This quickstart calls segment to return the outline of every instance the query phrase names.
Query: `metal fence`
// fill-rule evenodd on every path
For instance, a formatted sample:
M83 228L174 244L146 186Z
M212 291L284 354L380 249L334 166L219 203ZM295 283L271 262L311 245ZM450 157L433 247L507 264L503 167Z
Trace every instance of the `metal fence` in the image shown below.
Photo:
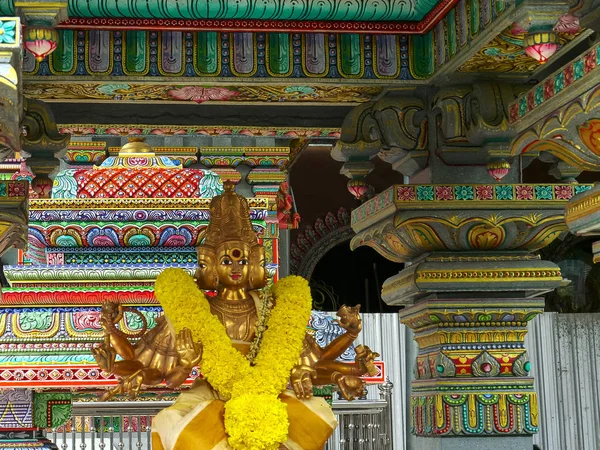
M56 444L60 450L151 450L151 419L162 409L171 405L170 401L134 401L130 402L73 402L71 419L64 425L57 429L48 430L46 437ZM393 429L391 405L392 383L386 383L380 387L380 400L333 401L333 410L340 424L326 446L326 450L393 450Z
M543 450L600 450L600 429L598 425L600 418L600 314L567 314L545 313L533 319L526 342L532 365L532 370L539 399L540 423L540 432L534 436L534 442Z

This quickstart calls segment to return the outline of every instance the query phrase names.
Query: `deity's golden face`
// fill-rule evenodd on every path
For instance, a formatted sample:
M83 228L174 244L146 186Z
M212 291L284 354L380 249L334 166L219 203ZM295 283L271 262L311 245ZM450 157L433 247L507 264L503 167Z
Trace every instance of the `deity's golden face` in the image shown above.
M197 249L198 268L195 275L198 285L201 289L208 290L212 290L217 289L219 280L216 269L216 263L217 259L214 251L211 247L205 246L199 246Z
M225 287L236 288L244 288L248 286L249 272L249 264L250 250L248 245L242 242L236 241L231 241L224 243L217 248L217 273L219 278L219 282Z

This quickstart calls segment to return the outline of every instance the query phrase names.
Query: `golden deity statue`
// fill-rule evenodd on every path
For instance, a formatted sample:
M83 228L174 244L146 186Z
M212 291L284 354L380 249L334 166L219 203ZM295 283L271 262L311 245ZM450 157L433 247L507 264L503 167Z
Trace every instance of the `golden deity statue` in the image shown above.
M213 387L214 361L203 365L209 343L198 341L188 327L177 329L168 312L158 319L156 327L138 333L139 340L134 343L116 327L127 309L111 302L103 306L102 323L105 335L105 341L93 351L100 368L120 377L120 383L106 392L103 399L108 399L118 394L128 394L134 398L143 386L157 385L164 381L169 388L175 388L184 383L193 368L198 364L207 378L197 378L190 389L184 389L174 404L157 415L152 424L154 450L265 449L321 450L337 424L330 407L322 398L313 397L313 386L335 385L348 401L364 393L363 375L378 373L372 362L378 355L365 346L357 346L355 364L347 364L336 360L354 342L362 328L358 307L341 307L338 322L345 332L323 348L319 347L311 335L303 330L307 324L301 322L300 331L306 334L296 356L297 362L286 377L290 390L281 392L279 398L285 405L289 422L288 438L271 446L245 443L237 444L230 431L226 430L227 414L236 412L225 403L232 396L244 397L244 392L231 394ZM198 266L194 279L200 296L202 291L215 291L216 295L207 298L211 314L222 324L230 345L250 363L246 369L249 378L254 365L259 366L259 354L270 324L269 318L278 299L268 293L264 248L259 244L250 220L248 203L244 197L236 194L232 183L225 183L225 192L211 200L209 225L202 245L197 248ZM184 316L188 315L192 323L198 307L193 299L182 303ZM232 359L219 362L228 370L234 363ZM196 288L193 284L192 289L182 288L187 295ZM237 422L232 419L228 428L233 429Z

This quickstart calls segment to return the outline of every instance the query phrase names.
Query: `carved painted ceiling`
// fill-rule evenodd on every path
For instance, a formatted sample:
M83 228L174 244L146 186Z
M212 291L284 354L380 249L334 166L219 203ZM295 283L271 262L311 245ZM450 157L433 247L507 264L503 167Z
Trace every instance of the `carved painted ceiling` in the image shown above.
M166 27L221 30L232 27L256 30L288 30L292 28L316 31L378 30L392 32L422 33L428 30L455 4L456 0L348 0L344 1L298 0L243 0L234 2L207 0L67 0L69 19L62 24L66 26L104 27L109 26L152 28L157 27ZM14 15L14 0L0 0L0 14Z
M288 105L293 108L310 107L351 107L380 99L394 89L413 88L442 83L450 77L466 80L472 73L517 74L522 80L538 69L539 64L523 52L524 29L516 29L516 21L528 20L529 10L520 2L501 0L275 0L210 1L206 0L63 0L64 13L57 22L58 46L49 56L37 60L27 50L23 60L24 94L28 97L61 104L130 104L185 105ZM559 31L563 50L585 35L578 26ZM0 14L15 14L14 0L0 0ZM82 108L82 123L97 123L89 109ZM579 0L571 6L576 11L589 11L585 0ZM293 122L279 123L276 126L294 127ZM114 123L115 118L107 117L105 121Z

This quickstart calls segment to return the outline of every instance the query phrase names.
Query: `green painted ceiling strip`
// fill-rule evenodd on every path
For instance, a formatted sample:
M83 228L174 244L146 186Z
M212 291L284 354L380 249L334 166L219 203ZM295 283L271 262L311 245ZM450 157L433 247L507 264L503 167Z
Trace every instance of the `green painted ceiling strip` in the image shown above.
M196 50L196 65L199 72L203 74L217 74L219 67L219 35L215 32L198 32L196 37L197 41Z
M411 36L409 46L413 45L410 53L412 73L414 77L418 79L425 79L431 76L434 72L434 59L433 38L433 34L431 31L424 35L417 35Z
M125 65L127 72L138 73L145 72L147 57L148 59L146 42L147 40L147 31L127 31L125 34L126 56Z
M447 15L445 20L447 21L448 43L449 55L452 56L456 55L457 49L456 20L455 10L453 8Z
M274 74L281 75L287 74L291 69L290 35L287 33L268 33L269 57L269 68Z
M341 69L344 75L356 76L360 75L361 69L361 59L360 36L356 34L341 34L340 39Z
M470 14L471 18L470 23L470 31L472 36L478 35L480 26L480 21L479 0L470 0Z
M242 2L206 0L68 0L69 17L100 18L196 19L247 19L270 20L311 20L342 21L419 21L436 6L438 0L411 0L400 3L396 0L362 0L344 1L300 0L250 0ZM8 0L11 7L13 1ZM7 0L0 0L6 4Z
M53 69L58 72L67 73L72 72L75 66L74 35L73 30L59 30L59 41L56 49L51 56Z

